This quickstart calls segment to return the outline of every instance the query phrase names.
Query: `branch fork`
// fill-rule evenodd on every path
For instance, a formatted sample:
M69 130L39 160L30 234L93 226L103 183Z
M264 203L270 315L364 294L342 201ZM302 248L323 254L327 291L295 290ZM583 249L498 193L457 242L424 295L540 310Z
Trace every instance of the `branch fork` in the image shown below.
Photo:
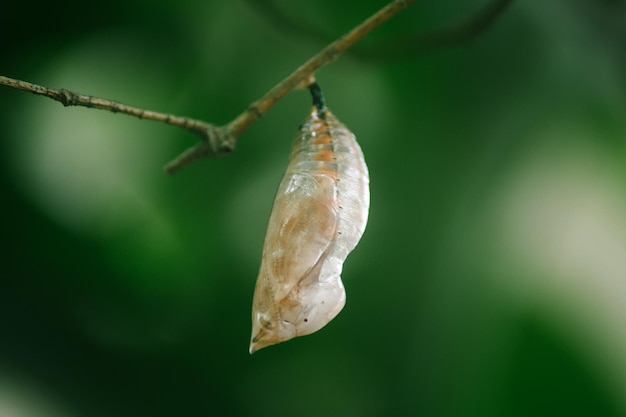
M217 157L226 155L232 152L235 148L236 138L228 131L227 127L221 126L209 125L201 134L202 138L201 142L194 146L189 148L172 161L166 165L164 169L166 173L171 175L177 172L186 166L200 159L208 157Z
M314 73L321 67L335 60L349 48L374 29L414 2L416 0L393 0L388 4L349 32L327 46L285 78L262 97L250 105L247 109L226 125L220 126L198 120L148 110L130 106L114 101L81 94L63 88L53 89L0 75L0 84L47 97L60 102L65 106L80 106L108 110L115 113L123 113L143 119L153 120L184 129L198 135L201 139L199 143L189 148L165 166L165 171L169 174L173 174L190 164L203 158L223 156L233 151L240 136L282 98L295 88L306 88L314 82ZM458 27L443 31L429 38L435 39L434 44L459 42L472 37L486 28L513 0L492 0L485 8ZM411 42L419 44L422 37Z

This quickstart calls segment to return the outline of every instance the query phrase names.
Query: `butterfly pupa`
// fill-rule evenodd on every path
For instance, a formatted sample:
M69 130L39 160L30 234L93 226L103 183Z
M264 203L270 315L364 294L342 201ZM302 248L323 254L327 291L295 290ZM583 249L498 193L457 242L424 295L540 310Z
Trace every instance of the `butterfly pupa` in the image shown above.
M326 108L318 85L314 82L309 88L313 97L313 108L296 135L288 166L278 188L266 233L261 264L253 299L250 354L265 347L318 331L333 319L343 308L346 298L341 276L343 262L359 241L365 229L369 210L369 176L362 152L354 135Z

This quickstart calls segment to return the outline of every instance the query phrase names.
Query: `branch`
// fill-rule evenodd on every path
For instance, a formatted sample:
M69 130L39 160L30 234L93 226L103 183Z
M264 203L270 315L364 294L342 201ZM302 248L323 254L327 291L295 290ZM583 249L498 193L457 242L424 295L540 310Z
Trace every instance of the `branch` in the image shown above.
M241 134L259 119L282 98L293 89L313 79L314 71L336 59L346 50L374 29L411 4L416 0L394 0L345 35L329 45L293 72L228 124L223 126L219 126L188 118L165 114L130 106L114 101L80 94L64 89L53 89L6 77L0 75L0 84L51 98L60 102L65 106L80 106L101 109L134 116L143 119L153 120L179 127L199 135L202 139L200 143L188 149L175 159L166 165L165 170L168 174L173 174L193 162L209 156L218 156L231 152Z
M349 48L374 29L411 4L416 0L394 0L345 35L329 45L293 72L228 124L220 126L193 119L152 111L130 106L114 101L81 94L64 89L53 89L6 77L0 75L0 84L17 89L48 97L60 102L65 106L80 106L108 110L115 113L122 113L144 119L152 120L179 127L198 135L201 139L200 143L188 149L175 159L166 165L165 170L168 174L173 174L193 162L206 157L223 155L232 151L240 135L259 119L282 98L293 89L305 83L310 83L316 70L336 59ZM402 48L383 47L376 53L380 56L397 57L401 54L406 56L406 51L419 52L428 49L459 43L473 39L491 25L514 0L493 0L476 14L467 20L449 29L428 34L420 34L401 42Z
M416 0L394 0L369 18L357 26L345 35L329 45L289 75L257 101L253 103L242 113L224 127L226 140L225 145L232 150L237 140L241 134L261 117L285 95L311 77L316 70L338 58L343 52L365 36L371 31L408 6ZM181 169L189 163L202 158L209 151L203 142L189 149L182 155L164 167L167 173L172 174Z
M216 128L214 126L198 120L161 113L130 106L114 101L86 95L70 91L66 89L54 89L3 76L0 76L0 85L4 85L9 87L48 97L56 101L60 102L65 106L79 106L107 110L112 112L125 114L137 117L141 119L153 120L179 127L192 132L204 139L209 139L211 131Z

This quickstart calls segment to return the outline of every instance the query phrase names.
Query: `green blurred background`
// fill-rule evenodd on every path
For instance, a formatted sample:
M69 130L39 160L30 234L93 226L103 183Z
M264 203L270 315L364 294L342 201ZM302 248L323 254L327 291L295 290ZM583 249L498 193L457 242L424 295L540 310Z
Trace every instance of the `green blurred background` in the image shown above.
M361 243L343 266L348 303L341 315L318 333L248 355L251 302L269 211L297 128L311 106L306 91L294 91L243 136L235 153L222 159L201 161L170 179L161 167L197 139L169 126L94 110L64 107L48 99L0 87L1 228L3 242L0 285L0 417L115 416L626 416L626 3L622 0L516 1L487 33L470 43L419 54L394 50L394 39L452 24L480 8L485 1L448 1L416 3L364 40L359 48L316 74L332 111L357 134L370 168L372 200L369 224ZM279 25L262 1L137 0L98 2L7 2L0 11L0 74L218 123L227 122L332 39L384 5L384 1L275 1L291 25ZM372 51L381 44L403 56L388 59Z

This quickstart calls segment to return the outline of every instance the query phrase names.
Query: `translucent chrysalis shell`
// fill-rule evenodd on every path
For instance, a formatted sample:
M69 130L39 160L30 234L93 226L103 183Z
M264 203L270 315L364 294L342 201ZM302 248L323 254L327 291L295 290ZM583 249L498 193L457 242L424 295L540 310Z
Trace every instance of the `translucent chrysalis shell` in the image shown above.
M331 321L345 305L345 290L340 277L343 263L360 239L365 229L369 208L369 176L362 152L353 134L326 109L314 106L295 139L289 164L277 191L266 234L260 270L256 284L253 302L250 354L265 347L315 332Z

